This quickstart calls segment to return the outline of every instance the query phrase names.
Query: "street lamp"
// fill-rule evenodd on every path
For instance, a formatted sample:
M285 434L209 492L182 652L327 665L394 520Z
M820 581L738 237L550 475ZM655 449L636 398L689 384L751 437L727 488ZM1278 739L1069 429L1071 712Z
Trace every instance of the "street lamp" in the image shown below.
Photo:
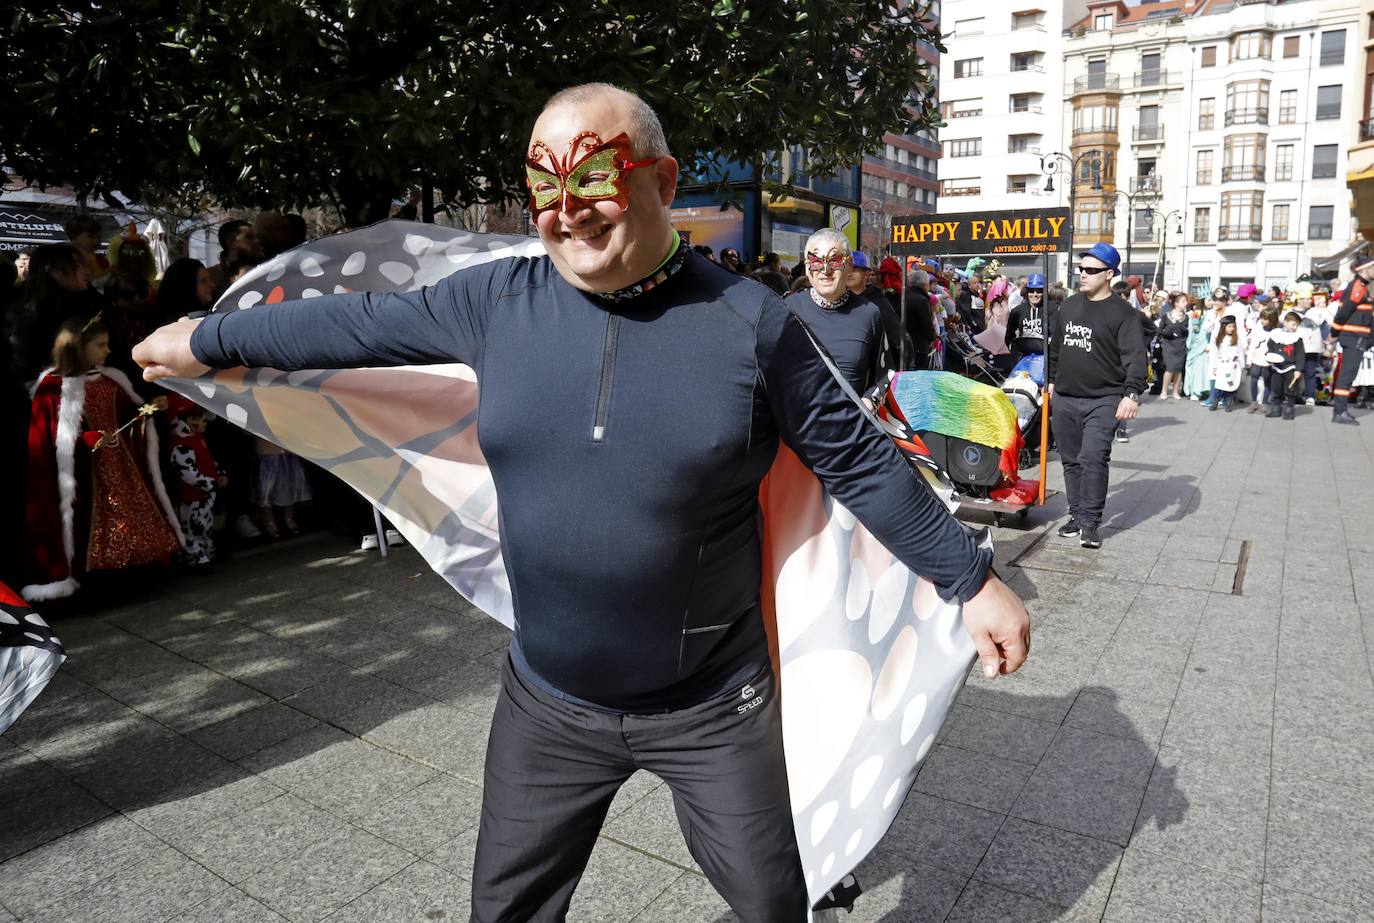
M1156 267L1153 279L1153 283L1157 289L1161 281L1160 277L1167 249L1167 237L1170 221L1175 218L1179 219L1178 233L1182 233L1182 223L1183 211L1178 208L1163 214L1163 222L1161 245L1157 256ZM1155 218L1160 216L1160 212L1150 209L1152 227Z
M1042 172L1048 176L1042 190L1050 193L1054 192L1053 177L1056 173L1067 172L1069 179L1068 195L1070 240L1069 267L1069 280L1072 285L1072 248L1076 230L1076 215L1075 202L1079 165L1084 160L1100 159L1103 151L1092 149L1074 156L1058 151L1053 151L1042 155L1040 163ZM1093 175L1100 178L1100 169ZM1066 171L1064 163L1069 164Z
M1147 189L1138 190L1134 193L1126 192L1116 187L1113 192L1116 197L1124 198L1128 203L1127 253L1126 258L1126 274L1130 273L1133 237L1133 221L1135 209L1135 202L1137 198L1145 197ZM1100 183L1093 186L1096 191L1101 191ZM1153 190L1147 190L1150 196L1154 195Z

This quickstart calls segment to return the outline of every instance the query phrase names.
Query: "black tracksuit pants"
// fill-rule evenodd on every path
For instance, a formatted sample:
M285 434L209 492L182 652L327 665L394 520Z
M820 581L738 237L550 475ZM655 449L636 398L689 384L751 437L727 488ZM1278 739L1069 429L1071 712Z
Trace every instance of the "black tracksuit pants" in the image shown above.
M783 753L780 709L771 666L747 684L694 706L656 715L617 714L590 709L563 701L520 679L508 659L494 715L485 765L483 801L473 878L472 923L563 920L616 792L637 768L656 774L668 784L689 850L705 874L744 923L793 923L806 919L807 897L794 831Z
M1096 527L1101 524L1108 485L1109 465L1113 438L1118 422L1115 415L1121 397L1077 397L1062 395L1056 390L1053 396L1051 422L1063 466L1066 491L1070 514L1083 527Z
M1333 385L1333 416L1348 412L1348 406L1354 382L1360 370L1365 348L1356 344L1347 345L1343 341L1339 366Z

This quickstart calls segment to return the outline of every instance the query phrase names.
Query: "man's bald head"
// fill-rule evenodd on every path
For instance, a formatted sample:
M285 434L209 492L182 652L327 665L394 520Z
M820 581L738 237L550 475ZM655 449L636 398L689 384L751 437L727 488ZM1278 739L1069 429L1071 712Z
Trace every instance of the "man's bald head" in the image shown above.
M592 105L613 107L623 113L636 159L669 156L669 150L660 120L654 110L637 95L608 83L587 83L564 89L550 97L541 111L540 119L552 110L565 107L581 108Z

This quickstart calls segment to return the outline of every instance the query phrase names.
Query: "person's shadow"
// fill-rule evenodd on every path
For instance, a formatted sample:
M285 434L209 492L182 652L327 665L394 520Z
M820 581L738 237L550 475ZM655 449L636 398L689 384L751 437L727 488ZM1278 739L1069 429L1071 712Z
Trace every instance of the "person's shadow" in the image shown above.
M1138 476L1110 485L1105 507L1107 515L1102 524L1103 528L1123 530L1157 518L1166 523L1177 523L1184 519L1200 503L1201 491L1196 485L1196 477L1179 473L1160 478L1152 473L1148 476Z

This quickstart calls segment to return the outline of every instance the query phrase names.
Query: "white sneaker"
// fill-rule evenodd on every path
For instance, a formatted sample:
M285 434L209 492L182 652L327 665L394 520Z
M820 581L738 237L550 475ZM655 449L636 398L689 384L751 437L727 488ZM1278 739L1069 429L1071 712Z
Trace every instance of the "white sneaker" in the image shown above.
M1316 404L1315 398L1307 398L1305 402L1305 406L1315 406Z
M1195 394L1190 396L1189 400L1196 402L1200 400L1200 398Z
M261 532L258 527L254 524L249 516L242 514L234 521L234 530L237 536L244 539L255 539L261 537Z
M368 551L377 550L379 546L377 535L374 533L370 533L363 536L360 546L360 551Z
M388 547L396 547L404 544L404 540L398 531L391 529L385 529L384 534Z

